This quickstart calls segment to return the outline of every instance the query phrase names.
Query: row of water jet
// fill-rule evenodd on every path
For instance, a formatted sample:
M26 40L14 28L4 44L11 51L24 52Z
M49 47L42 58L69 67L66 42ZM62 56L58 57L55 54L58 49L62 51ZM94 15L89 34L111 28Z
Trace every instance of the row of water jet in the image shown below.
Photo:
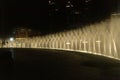
M44 48L55 49L70 50L83 52L88 53L99 55L104 55L110 57L119 58L120 60L120 56L119 52L120 52L119 38L120 28L119 30L120 21L120 17L118 16L112 16L111 19L109 19L105 21L99 23L93 24L88 25L81 29L76 29L68 31L60 32L55 34L51 34L44 36L40 36L31 38L17 39L14 41L13 42L9 41L8 42L4 47L8 47L23 48Z

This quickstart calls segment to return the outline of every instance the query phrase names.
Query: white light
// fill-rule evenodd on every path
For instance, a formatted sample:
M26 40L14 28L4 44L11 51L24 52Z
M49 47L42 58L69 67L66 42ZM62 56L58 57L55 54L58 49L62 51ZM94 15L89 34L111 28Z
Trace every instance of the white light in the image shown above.
M99 43L100 42L102 41L95 41Z
M70 45L70 43L68 42L65 44Z
M66 5L67 8L71 6L70 5Z
M10 41L14 41L14 38L12 37L11 36Z

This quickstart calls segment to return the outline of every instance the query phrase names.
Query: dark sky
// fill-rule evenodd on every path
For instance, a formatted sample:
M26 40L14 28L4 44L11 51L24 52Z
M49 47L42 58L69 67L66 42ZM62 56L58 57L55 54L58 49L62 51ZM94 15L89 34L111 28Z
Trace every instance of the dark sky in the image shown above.
M69 5L68 0L51 0L51 2L48 2L48 0L2 0L0 4L1 10L1 30L6 32L6 33L16 27L27 27L43 32L43 33L48 32L53 32L61 30L71 28L75 28L71 25L76 25L76 24L80 25L81 24L85 24L101 20L109 16L109 14L115 10L116 8L116 0L69 0L71 1L71 5L73 5L73 7L67 8L66 5ZM84 2L87 1L89 2Z

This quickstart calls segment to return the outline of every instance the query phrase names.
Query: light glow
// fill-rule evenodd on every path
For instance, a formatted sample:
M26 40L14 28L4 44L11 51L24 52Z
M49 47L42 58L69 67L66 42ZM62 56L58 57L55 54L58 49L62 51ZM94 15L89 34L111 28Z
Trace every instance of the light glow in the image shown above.
M14 41L14 38L12 37L8 40L13 41Z

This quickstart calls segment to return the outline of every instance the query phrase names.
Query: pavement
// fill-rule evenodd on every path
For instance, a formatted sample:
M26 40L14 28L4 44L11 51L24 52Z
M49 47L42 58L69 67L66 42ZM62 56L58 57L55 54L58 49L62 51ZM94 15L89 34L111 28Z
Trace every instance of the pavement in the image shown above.
M0 52L0 80L30 80L28 79L35 80L120 80L120 61L108 58L90 54L77 52L68 51L58 50L39 49L2 49L1 47Z

